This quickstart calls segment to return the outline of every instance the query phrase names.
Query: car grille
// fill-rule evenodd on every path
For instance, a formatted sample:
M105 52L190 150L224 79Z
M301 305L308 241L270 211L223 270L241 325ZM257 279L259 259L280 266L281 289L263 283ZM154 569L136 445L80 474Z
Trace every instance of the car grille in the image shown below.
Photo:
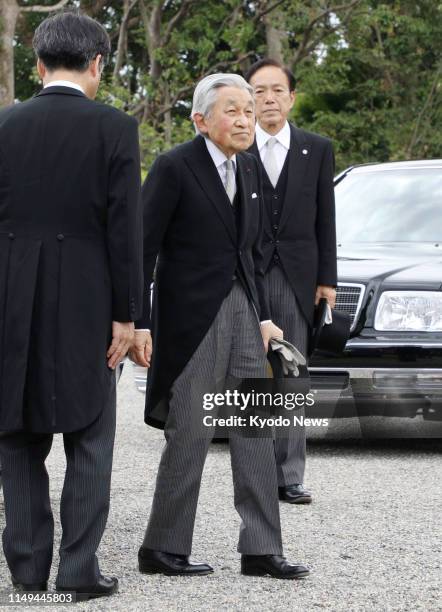
M353 330L357 323L365 290L365 286L361 284L349 283L338 283L336 301L336 310L349 314L351 318L351 330Z

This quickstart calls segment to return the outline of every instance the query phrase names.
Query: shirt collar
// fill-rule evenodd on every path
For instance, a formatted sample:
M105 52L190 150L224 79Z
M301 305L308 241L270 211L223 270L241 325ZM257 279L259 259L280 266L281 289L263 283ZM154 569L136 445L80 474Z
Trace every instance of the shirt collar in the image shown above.
M218 168L228 159L224 153L207 137L204 137L205 142L209 153L216 167ZM233 163L236 169L236 154L230 157Z
M60 86L72 88L77 90L85 94L83 88L76 83L72 82L68 80L54 80L44 85L44 89L54 86Z
M290 150L290 126L287 120L284 125L278 133L273 136L278 140L278 141L285 149ZM255 130L256 132L256 142L259 151L266 145L268 141L272 136L261 127L257 121Z

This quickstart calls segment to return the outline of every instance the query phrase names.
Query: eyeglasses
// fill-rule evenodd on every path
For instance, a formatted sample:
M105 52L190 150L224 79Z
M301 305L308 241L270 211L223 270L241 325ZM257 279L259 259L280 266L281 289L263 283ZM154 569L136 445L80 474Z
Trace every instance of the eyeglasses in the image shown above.
M260 98L264 97L267 93L269 91L270 91L277 97L282 97L290 93L288 89L282 87L278 87L270 88L258 87L254 92L255 97Z

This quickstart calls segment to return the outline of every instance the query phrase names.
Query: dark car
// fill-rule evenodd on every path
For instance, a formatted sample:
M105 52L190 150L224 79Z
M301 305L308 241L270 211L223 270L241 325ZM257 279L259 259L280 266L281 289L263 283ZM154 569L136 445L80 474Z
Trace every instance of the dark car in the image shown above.
M335 180L337 220L338 268L337 308L350 314L352 322L351 335L344 352L335 356L316 352L310 362L313 385L319 389L319 396L333 398L333 389L341 398L334 407L336 416L346 416L353 399L359 414L412 417L421 414L424 419L442 420L442 160L433 160L353 166L342 173Z

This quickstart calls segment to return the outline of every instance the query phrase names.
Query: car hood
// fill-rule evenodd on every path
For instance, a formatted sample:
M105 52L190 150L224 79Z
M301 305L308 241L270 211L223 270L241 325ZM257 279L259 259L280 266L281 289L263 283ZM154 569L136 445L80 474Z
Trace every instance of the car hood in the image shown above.
M388 284L402 286L408 283L423 285L437 289L441 289L442 277L442 244L426 243L399 242L394 243L370 243L338 244L338 277L340 281L365 282L376 279L381 282Z

